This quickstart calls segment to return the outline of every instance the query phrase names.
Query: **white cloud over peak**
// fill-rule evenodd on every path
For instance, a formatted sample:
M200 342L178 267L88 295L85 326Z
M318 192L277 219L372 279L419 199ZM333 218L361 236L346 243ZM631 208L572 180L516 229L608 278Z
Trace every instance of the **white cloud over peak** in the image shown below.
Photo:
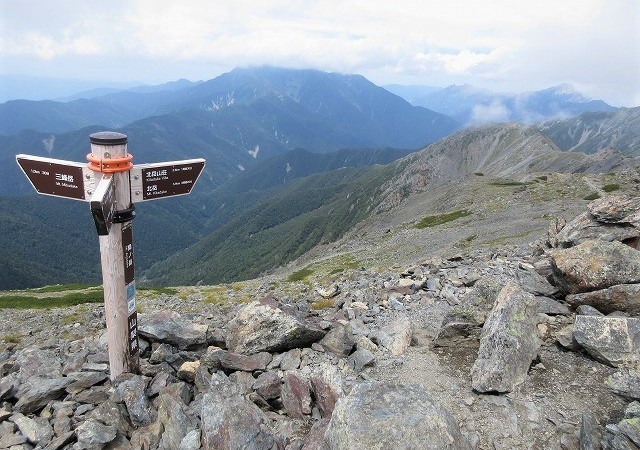
M640 104L640 26L640 3L636 0L486 0L425 1L421 0L316 1L272 0L268 2L241 0L232 2L145 0L0 0L0 70L6 72L9 66L16 73L46 67L48 71L63 76L65 69L77 75L92 76L88 57L114 61L111 67L104 67L101 74L112 79L157 82L180 78L207 79L238 66L267 64L363 74L378 84L399 83L442 85L468 83L498 90L533 90L564 82L589 88L587 94L620 104Z

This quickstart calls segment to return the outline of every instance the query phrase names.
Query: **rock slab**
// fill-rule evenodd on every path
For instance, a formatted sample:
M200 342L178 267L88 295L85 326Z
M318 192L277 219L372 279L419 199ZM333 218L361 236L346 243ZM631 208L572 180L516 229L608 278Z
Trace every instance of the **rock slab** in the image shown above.
M478 355L471 372L473 390L480 392L511 392L515 386L525 380L531 363L537 356L540 345L537 333L535 318L535 297L523 290L516 283L508 283L500 292L495 304L482 329L480 344Z
M461 433L456 419L426 391L423 386L382 383L364 383L354 387L348 396L341 398L337 403L325 434L325 441L331 450L356 450L389 449L405 450L422 448L462 450L471 448Z
M574 247L552 252L551 259L553 275L557 285L564 293L575 294L603 289L616 285L640 283L640 251L634 249L617 241L609 242L597 240L588 240Z
M166 311L153 312L145 314L139 314L139 335L153 342L160 342L169 344L183 350L206 346L207 342L207 331L208 327L205 325L194 323L183 318L176 311Z
M625 362L640 362L640 319L621 317L612 317L577 315L575 319L573 334L575 340L592 356L597 360L610 366L617 367Z
M228 325L227 345L230 351L243 354L252 354L262 352L281 352L296 348L303 348L323 338L326 332L284 311L280 308L255 302L248 304L240 310L235 318Z

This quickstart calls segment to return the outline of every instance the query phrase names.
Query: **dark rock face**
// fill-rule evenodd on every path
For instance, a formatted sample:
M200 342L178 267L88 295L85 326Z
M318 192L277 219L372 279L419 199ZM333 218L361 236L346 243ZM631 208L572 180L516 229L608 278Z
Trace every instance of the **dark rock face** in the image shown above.
M240 310L237 315L228 325L228 332L227 343L229 350L237 353L248 354L263 352L279 352L307 346L319 340L325 335L325 331L315 327L279 308L267 305L263 305L258 302L252 302Z
M509 392L526 378L531 362L536 358L540 344L537 334L536 324L534 319L535 309L535 297L531 294L524 292L517 284L509 283L501 290L494 307L483 326L478 355L471 372L473 389L479 392Z
M596 240L590 240L568 249L557 250L552 253L552 265L554 278L558 286L566 293L575 294L603 289L616 285L640 283L640 252L629 247L617 241L611 242Z
M471 448L466 439L462 436L456 420L446 409L436 402L422 386L410 385L398 385L382 383L364 383L355 387L349 394L338 402L332 416L325 434L325 439L330 450L368 450L376 448L413 449L421 448L462 450Z

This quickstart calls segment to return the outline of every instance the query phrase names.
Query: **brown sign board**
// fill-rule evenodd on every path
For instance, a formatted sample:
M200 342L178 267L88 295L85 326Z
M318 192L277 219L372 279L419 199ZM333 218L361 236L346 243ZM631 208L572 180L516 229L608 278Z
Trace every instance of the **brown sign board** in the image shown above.
M123 264L124 262L124 279L125 285L128 285L134 281L134 264L133 245L132 222L123 223L121 232L122 236Z
M196 159L192 160L187 160L153 164L148 164L136 165L131 171L131 190L133 202L152 200L166 197L184 195L189 194L193 188L204 167L205 163L205 159Z
M16 159L22 170L38 193L42 194L86 201L89 197L85 188L85 179L92 179L92 175L85 164L27 155L17 155Z
M112 224L114 215L116 211L115 186L115 180L113 176L109 175L105 175L100 181L93 195L90 200L90 206L92 215L97 229L98 235L108 235Z
M129 350L129 354L133 356L138 352L139 348L138 332L137 317L137 312L133 312L132 314L128 316L128 330Z

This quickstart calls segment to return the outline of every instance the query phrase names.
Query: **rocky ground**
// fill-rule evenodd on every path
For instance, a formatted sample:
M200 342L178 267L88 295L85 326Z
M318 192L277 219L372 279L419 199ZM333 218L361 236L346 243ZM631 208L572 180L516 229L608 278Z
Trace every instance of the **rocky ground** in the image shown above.
M377 253L332 257L322 278L313 277L323 263L314 263L286 277L276 274L262 279L216 287L184 287L175 295L139 293L140 372L109 381L103 307L92 303L62 310L0 310L0 403L0 449L141 449L384 449L388 448L513 449L640 449L640 207L637 197L605 196L564 221L546 218L547 237L525 245L484 241L484 245L455 247L447 253L426 252L411 261L397 260L393 270L357 267ZM402 231L391 235L396 244L412 231L400 222L389 225ZM459 229L452 240L459 242L469 231ZM515 195L533 195L529 187Z

